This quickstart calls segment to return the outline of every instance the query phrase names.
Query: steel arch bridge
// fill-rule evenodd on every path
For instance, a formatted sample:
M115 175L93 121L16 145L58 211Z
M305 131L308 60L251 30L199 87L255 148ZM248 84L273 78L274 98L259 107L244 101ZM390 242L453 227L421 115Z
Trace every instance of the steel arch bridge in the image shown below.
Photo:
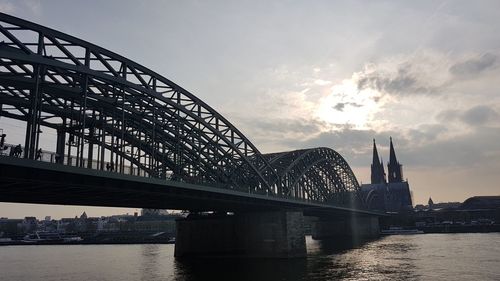
M40 138L41 128L49 128L56 132L55 148L49 161L74 166L212 186L249 193L325 203L348 205L358 201L359 185L350 167L340 154L329 148L318 148L268 154L262 154L243 134L221 115L197 97L166 78L139 64L108 50L74 37L40 25L0 13L0 116L20 120L26 123L25 142L20 156L35 160L40 158Z

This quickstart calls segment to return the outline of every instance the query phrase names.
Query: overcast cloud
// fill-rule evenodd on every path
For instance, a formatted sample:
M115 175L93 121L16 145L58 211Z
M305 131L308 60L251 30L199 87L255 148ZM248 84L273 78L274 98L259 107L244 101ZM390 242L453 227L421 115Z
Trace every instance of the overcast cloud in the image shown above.
M174 1L0 1L0 10L71 34L126 56L162 74L198 96L234 123L263 153L319 146L333 147L346 158L361 181L368 182L373 137L377 140L384 160L388 160L389 137L393 136L399 160L403 165L417 204L426 202L430 195L435 201L461 201L473 195L500 195L500 140L500 89L498 85L500 45L500 1ZM22 127L1 119L0 127L10 131L12 139L22 134ZM0 215L10 216L21 209L18 204L0 204ZM56 210L65 215L89 208L68 208ZM112 212L93 208L90 216Z

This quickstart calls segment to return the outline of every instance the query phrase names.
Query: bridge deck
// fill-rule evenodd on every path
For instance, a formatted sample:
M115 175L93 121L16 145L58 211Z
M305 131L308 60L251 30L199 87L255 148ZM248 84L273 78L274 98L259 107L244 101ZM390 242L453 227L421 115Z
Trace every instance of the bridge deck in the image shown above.
M349 214L366 215L383 215L379 213L370 211L282 198L264 195L247 193L208 186L189 184L181 182L127 175L104 171L74 167L57 164L12 157L0 156L0 202L8 202L99 206L142 208L174 209L183 210L210 211L244 211L290 209L302 210L305 214L314 215L335 215L344 216Z

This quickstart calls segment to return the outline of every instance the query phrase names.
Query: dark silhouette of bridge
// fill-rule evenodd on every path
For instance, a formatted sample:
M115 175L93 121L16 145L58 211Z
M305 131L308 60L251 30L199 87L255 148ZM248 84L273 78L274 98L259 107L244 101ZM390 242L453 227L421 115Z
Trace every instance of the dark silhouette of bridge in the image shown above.
M334 150L325 147L267 154L263 154L232 124L208 105L189 92L166 78L139 64L108 50L69 35L0 12L0 118L21 120L26 125L24 143L19 145L2 144L0 201L13 202L180 209L195 211L229 211L234 212L291 210L318 216L327 214L332 217L373 216L379 215L364 209L357 180L344 158ZM43 151L40 136L46 129L54 132L53 148Z

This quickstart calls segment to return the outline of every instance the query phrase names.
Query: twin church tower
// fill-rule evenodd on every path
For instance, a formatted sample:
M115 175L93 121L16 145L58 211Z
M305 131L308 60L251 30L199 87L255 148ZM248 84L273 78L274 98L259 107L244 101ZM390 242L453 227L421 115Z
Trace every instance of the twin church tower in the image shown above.
M397 160L391 136L390 141L390 156L389 161L387 166L388 170L387 180L384 168L383 161L379 156L374 138L373 142L373 158L371 168L371 184L393 183L403 182L403 177L402 166Z
M365 204L368 209L394 213L405 212L413 209L412 204L412 197L408 181L403 181L402 165L397 160L392 138L390 138L390 156L389 161L387 164L387 177L384 168L384 161L379 157L375 141L373 139L373 158L371 168L371 184L365 184L361 185L361 191Z

